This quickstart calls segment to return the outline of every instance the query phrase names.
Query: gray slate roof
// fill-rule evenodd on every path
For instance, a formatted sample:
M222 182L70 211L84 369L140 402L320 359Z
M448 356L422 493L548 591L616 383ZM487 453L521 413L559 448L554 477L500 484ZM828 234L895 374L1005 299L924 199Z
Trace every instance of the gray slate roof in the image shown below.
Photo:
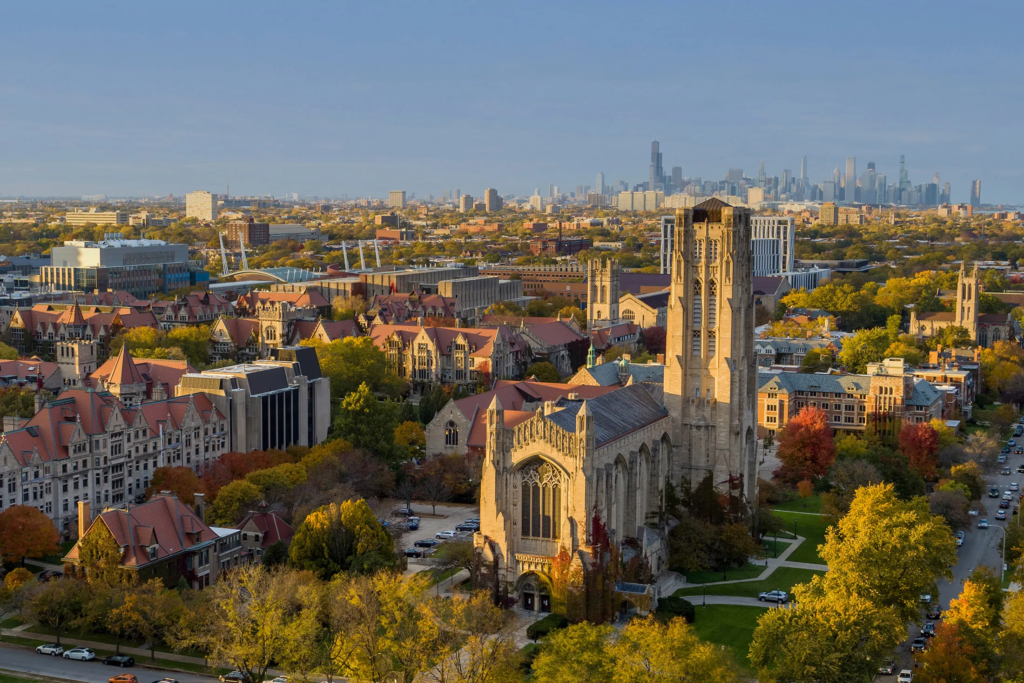
M579 371L589 374L599 386L610 386L619 383L619 362L608 362L589 368L583 368ZM642 364L628 363L629 373L633 378L635 382L651 382L662 383L664 379L664 365L658 364Z
M632 385L586 401L587 407L593 417L597 445L604 445L668 416L668 411L650 395L643 385ZM548 420L569 432L576 433L576 418L584 401L564 399L556 401L556 406L562 409L547 416Z
M869 393L870 377L866 375L834 375L794 373L790 372L776 373L758 372L758 391L776 390L780 393L788 393L798 391L816 391L857 395L865 395ZM928 407L940 398L941 394L931 383L924 379L915 379L913 396L905 402L909 405Z

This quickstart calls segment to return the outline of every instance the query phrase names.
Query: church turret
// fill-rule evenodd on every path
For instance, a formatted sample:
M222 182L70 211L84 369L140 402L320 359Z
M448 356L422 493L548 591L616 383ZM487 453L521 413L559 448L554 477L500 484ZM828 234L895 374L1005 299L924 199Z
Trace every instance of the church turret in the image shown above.
M597 354L592 342L591 343L587 356L587 361L586 368L594 368L597 364Z
M504 410L496 394L487 410L486 417L486 422L488 439L487 444L487 458L496 464L503 452Z

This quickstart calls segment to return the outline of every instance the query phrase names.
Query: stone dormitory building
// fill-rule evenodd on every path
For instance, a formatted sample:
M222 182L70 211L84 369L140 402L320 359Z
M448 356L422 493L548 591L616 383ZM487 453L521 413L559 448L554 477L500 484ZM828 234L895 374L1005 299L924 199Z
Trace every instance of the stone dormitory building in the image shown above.
M709 475L719 489L750 499L755 495L757 374L754 350L750 211L713 199L677 214L671 286L666 303L667 338L666 363L661 372L627 367L606 385L594 375L595 384L555 385L541 390L532 382L474 397L479 402L458 407L465 421L447 420L455 430L433 429L435 439L467 440L471 449L482 443L481 528L474 541L497 564L500 575L513 586L521 606L541 611L550 609L550 574L554 558L563 547L578 567L593 551L595 515L599 515L625 556L642 552L656 573L664 568L667 528L657 521L666 483L699 482ZM506 404L503 392L520 398L519 406ZM619 300L606 290L606 306ZM603 321L614 317L601 310Z

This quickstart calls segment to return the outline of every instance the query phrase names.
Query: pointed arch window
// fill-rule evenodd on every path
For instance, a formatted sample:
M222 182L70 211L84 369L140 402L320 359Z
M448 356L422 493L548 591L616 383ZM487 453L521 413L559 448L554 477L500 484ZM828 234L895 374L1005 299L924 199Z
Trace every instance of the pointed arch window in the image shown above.
M711 240L709 243L709 261L713 262L717 261L719 248L719 240Z
M459 442L459 433L458 426L452 421L448 421L445 428L445 446L458 446Z
M692 334L691 351L691 355L696 356L700 356L701 350L701 334L699 330L694 330Z
M711 280L708 287L709 291L708 312L708 326L713 329L716 325L717 303L717 283L715 280Z
M520 504L521 537L528 538L558 539L560 535L561 515L561 493L558 473L552 465L545 463L538 466L534 465L523 469L520 476L521 493Z

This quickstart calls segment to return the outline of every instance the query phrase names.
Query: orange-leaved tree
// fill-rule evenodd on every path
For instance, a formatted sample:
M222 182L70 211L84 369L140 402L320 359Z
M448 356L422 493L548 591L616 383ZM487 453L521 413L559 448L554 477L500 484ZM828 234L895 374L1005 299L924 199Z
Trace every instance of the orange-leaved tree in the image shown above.
M205 488L196 473L192 468L180 466L182 467L159 467L154 472L151 484L146 490L146 499L151 498L155 493L163 491L171 491L181 500L190 504L193 502L195 493L205 493Z
M58 551L59 535L52 521L35 507L20 505L16 505L0 513L0 558L5 562L22 562L27 557L37 558Z
M951 624L941 623L936 631L936 636L927 651L917 656L918 662L924 665L915 677L920 683L983 683L986 679L975 664L976 650L969 639L965 637L963 624Z
M810 407L802 410L790 419L779 434L779 446L777 456L782 464L775 474L779 479L792 483L824 476L835 460L836 450L834 444L832 431L824 411L816 407Z
M915 424L906 424L899 433L899 443L900 451L907 456L911 468L927 480L933 480L936 473L937 457L939 438L937 431L928 423L919 423Z

